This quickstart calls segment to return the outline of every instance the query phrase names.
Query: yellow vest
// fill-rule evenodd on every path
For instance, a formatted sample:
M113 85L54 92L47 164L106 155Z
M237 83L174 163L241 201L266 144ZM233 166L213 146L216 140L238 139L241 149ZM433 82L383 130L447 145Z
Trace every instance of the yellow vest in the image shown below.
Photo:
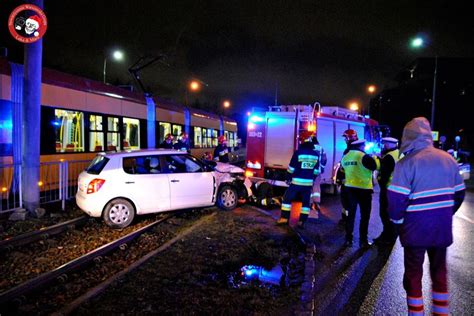
M390 151L383 156L384 158L387 154L388 155L392 156L395 162L395 164L401 159L399 149L395 149ZM387 185L387 187L389 186L392 180L393 174L393 170L392 173L389 178Z
M365 153L357 150L351 150L345 155L344 155L341 161L341 164L344 169L345 175L345 186L358 188L365 189L373 189L372 176L372 171L364 167L362 163L362 159Z

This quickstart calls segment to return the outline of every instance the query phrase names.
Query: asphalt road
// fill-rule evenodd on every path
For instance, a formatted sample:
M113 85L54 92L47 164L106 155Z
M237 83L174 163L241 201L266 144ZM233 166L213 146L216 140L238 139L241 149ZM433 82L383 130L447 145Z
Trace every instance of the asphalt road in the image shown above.
M315 315L407 315L406 295L402 285L403 271L403 249L398 240L392 248L372 246L368 249L359 249L358 244L358 224L360 220L358 211L354 231L354 246L344 249L344 229L337 225L341 209L339 196L323 196L321 213L318 219L310 218L304 230L298 230L306 239L315 243L321 257L317 263L319 267L315 276L316 293L314 299ZM469 191L466 196L464 203L453 220L454 242L448 251L449 282L451 295L451 311L453 315L474 315L474 256L472 244L474 237L474 191ZM378 193L376 188L373 198L372 211L369 226L369 239L375 239L383 229L379 216ZM428 260L426 256L423 281L426 315L431 312L431 283L429 275ZM274 216L278 219L279 212L274 208Z
M454 242L448 250L448 272L451 301L451 314L456 315L474 315L474 254L473 250L474 230L474 191L469 191L466 195L465 201L454 217L453 225L454 237ZM402 287L403 267L403 249L398 240L387 262L372 284L359 310L359 315L406 315L406 310L405 292ZM429 275L428 257L425 257L423 284L423 289L426 315L431 312L431 283ZM376 224L373 217L370 224ZM376 225L371 225L375 229Z

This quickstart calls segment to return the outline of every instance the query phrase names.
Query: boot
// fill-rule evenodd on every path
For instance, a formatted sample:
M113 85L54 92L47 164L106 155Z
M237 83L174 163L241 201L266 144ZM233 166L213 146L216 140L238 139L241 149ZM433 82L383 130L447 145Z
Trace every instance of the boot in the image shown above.
M289 220L285 218L281 218L275 223L278 225L287 225L289 222Z

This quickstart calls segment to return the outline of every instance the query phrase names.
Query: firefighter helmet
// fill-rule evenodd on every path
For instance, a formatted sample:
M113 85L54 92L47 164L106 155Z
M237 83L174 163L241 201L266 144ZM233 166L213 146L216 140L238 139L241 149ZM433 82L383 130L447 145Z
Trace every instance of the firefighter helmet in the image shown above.
M358 136L356 131L352 129L348 129L345 131L344 132L342 136L345 138L346 143L351 143L358 140Z
M224 135L222 135L218 137L218 143L220 144L224 144L222 143L226 142L226 139Z
M307 142L311 141L313 136L314 136L314 132L312 131L305 130L300 133L299 138L300 142Z

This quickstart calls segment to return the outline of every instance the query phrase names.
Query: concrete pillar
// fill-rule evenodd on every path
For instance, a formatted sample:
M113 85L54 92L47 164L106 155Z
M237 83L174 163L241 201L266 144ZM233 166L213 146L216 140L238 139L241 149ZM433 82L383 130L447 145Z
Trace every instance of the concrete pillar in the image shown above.
M33 43L24 44L24 80L22 124L22 164L23 170L22 174L23 184L23 202L24 208L31 213L35 211L39 206L40 194L38 183L40 174L40 145L41 107L41 91L42 69L42 38ZM30 3L35 5L42 9L43 7L43 0L31 0Z

